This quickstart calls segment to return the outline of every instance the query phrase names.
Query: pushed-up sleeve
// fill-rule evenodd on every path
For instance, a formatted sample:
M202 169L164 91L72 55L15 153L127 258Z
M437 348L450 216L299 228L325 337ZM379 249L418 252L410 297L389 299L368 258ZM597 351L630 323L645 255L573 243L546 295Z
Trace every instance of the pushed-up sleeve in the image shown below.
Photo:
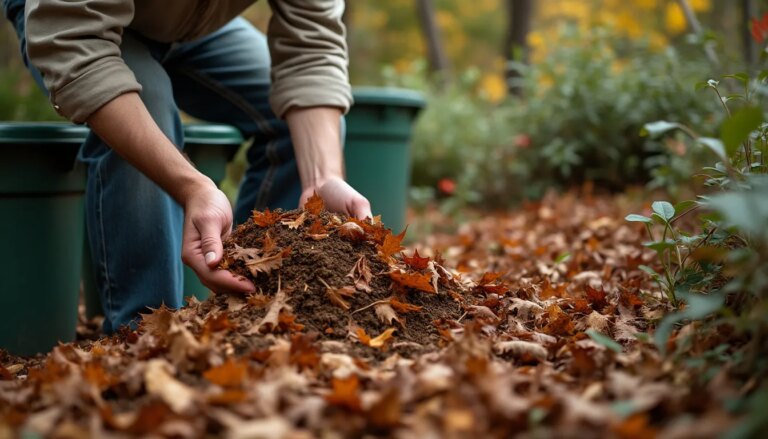
M124 93L142 90L131 69L122 60L120 48L124 29L130 24L134 15L134 5L132 0L27 0L26 10L27 51L31 62L42 74L52 104L58 113L76 123L82 123L94 112L113 99Z
M348 55L345 37L345 28L342 22L344 4L343 0L270 0L272 15L268 30L268 38L272 60L272 84L270 103L275 113L282 118L291 107L331 106L340 108L345 112L349 110L352 100L348 74Z

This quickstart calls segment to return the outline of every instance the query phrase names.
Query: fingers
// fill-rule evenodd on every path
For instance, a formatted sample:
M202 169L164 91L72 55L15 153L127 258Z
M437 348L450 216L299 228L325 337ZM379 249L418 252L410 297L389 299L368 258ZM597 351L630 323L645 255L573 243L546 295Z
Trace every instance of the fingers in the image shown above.
M350 204L349 209L349 214L354 217L361 220L373 217L371 209L370 202L366 198L362 197L358 197L353 199Z
M200 243L205 262L209 267L215 267L219 262L223 255L223 247L222 240L223 230L220 224L212 221L206 221L196 225L200 235Z

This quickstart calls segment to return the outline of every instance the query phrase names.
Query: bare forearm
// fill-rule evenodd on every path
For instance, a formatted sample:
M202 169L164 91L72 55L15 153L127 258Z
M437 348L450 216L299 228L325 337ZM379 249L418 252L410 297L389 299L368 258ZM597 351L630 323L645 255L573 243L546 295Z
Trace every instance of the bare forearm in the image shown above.
M156 183L178 202L183 205L188 198L190 193L201 186L212 185L211 181L192 166L163 133L154 121L139 97L137 93L126 93L114 99L99 109L88 118L87 123L96 134L115 151L145 175Z
M321 185L330 178L343 178L343 159L340 134L340 121L342 113L339 109L331 107L312 107L308 108L295 108L289 111L286 116L294 146L299 173L304 189Z

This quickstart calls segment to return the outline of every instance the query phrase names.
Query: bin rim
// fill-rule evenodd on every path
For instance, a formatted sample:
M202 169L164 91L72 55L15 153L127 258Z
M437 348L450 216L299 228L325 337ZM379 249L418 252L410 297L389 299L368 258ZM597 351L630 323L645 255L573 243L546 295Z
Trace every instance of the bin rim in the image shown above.
M423 94L415 90L402 88L390 87L358 86L360 87L354 87L352 92L354 101L354 105L383 105L416 108L420 109L426 106L426 101Z
M23 144L70 144L74 143L79 144L84 142L90 131L89 128L83 125L77 125L67 122L32 122L2 121L0 124L0 144L20 143Z
M183 126L184 132L184 140L185 144L227 145L239 145L243 143L244 139L240 131L236 128L230 125L221 124L199 123L190 123Z

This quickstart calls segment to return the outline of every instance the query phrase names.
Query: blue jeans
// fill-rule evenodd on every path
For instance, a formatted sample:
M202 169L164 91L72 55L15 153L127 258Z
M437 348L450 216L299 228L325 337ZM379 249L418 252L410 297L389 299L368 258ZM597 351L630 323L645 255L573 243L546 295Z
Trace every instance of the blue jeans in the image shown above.
M200 120L233 125L253 141L247 152L248 163L235 208L235 222L244 222L254 208L296 208L302 190L287 125L275 116L268 103L270 84L270 60L265 36L244 19L236 18L213 34L189 43L165 44L148 40L129 30L125 31L121 48L123 58L142 86L141 98L159 127L178 148L183 148L183 133L179 109ZM181 207L156 185L115 153L95 135L91 134L81 148L78 159L88 165L88 181L86 193L86 227L105 318L104 330L108 333L135 320L140 313L164 304L175 309L182 305L183 289L182 263L180 258L183 215ZM25 45L23 10L14 14L8 4L17 2L6 0L6 12L17 30L24 59L32 74L42 86L40 74L28 62Z

